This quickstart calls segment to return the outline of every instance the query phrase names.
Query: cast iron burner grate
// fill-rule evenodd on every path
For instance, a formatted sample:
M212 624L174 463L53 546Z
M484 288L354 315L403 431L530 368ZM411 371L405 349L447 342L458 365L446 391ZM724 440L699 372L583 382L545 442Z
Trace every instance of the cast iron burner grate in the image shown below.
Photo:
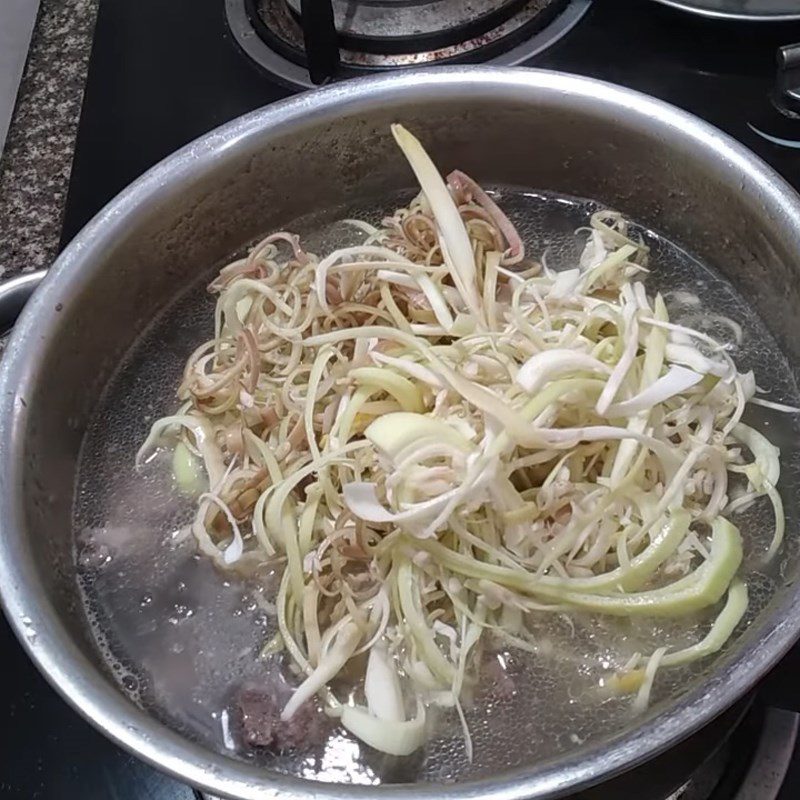
M226 0L226 12L230 31L243 52L265 72L292 88L304 88L373 71L461 61L517 64L546 49L572 28L587 10L592 0L403 0Z

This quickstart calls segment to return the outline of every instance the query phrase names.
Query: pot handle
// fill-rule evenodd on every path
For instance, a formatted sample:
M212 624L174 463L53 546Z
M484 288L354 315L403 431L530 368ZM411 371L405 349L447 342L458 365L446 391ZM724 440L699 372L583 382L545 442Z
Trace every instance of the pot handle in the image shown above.
M5 335L11 330L27 302L47 274L47 270L39 270L34 272L23 274L0 283L0 335Z

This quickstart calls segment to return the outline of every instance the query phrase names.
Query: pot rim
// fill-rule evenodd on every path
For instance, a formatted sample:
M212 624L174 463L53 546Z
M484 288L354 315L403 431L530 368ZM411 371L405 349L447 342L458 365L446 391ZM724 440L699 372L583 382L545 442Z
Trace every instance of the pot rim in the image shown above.
M800 242L800 198L782 178L743 145L693 115L644 94L595 79L544 70L469 65L402 72L358 79L284 100L238 118L202 136L155 165L106 205L63 251L20 318L0 366L0 508L0 598L12 628L38 669L68 702L107 737L153 766L205 791L242 800L338 800L371 797L378 793L387 800L435 800L520 800L556 797L608 778L648 760L712 720L756 683L784 655L800 633L800 616L789 614L792 605L800 603L800 585L791 588L762 623L761 637L752 636L735 657L665 711L612 738L545 762L462 783L393 785L377 787L330 784L282 775L236 760L189 741L133 704L75 644L40 586L36 568L25 544L26 530L22 483L27 409L23 397L34 385L36 366L59 327L60 319L51 309L90 288L93 270L85 269L85 260L108 246L125 229L127 216L144 204L158 202L220 159L242 151L267 131L280 135L297 125L319 123L410 96L488 96L510 100L553 95L606 106L610 113L625 113L727 163L729 170L737 171L795 241Z

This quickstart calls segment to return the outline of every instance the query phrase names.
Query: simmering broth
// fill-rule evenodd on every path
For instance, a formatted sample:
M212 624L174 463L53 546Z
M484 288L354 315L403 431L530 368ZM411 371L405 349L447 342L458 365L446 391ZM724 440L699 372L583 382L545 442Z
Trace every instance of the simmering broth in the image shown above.
M133 458L154 420L176 409L175 391L188 353L212 334L213 302L205 292L208 274L158 317L133 347L108 386L85 438L74 511L75 549L86 612L103 656L126 693L165 722L211 747L280 771L326 781L374 783L418 780L453 781L549 758L636 723L627 697L614 697L607 687L608 675L636 652L652 652L670 634L672 641L696 642L707 628L711 613L672 622L599 618L583 613L530 619L539 650L534 655L506 648L486 649L481 677L465 710L474 743L474 760L469 763L455 713L440 711L430 743L405 760L375 753L331 722L316 731L317 741L279 753L242 746L236 722L238 692L244 687L280 694L289 690L273 659L266 661L258 655L275 630L274 599L278 576L267 573L248 581L220 572L199 554L185 529L196 504L175 490L168 453L161 453L137 472ZM729 282L653 231L641 231L651 250L647 292L664 292L672 318L729 342L739 371L753 370L768 399L797 405L800 394L785 360L766 329ZM772 510L765 498L735 518L746 542L743 572L750 588L749 621L764 607L781 575L781 564L797 553L797 541L791 536L798 515L794 497L798 474L797 424L793 416L760 408L748 413L750 422L782 449L781 490L787 513L787 540L776 561L765 568L762 557L772 535ZM545 254L550 268L565 269L576 265L585 238L574 233L597 207L593 202L551 194L503 189L499 194L503 208L515 224L534 259ZM288 224L313 253L347 245L354 233L334 220L356 216L376 223L400 201L395 197L382 206L336 209ZM650 703L655 711L713 668L713 657L690 666L660 670ZM725 323L712 314L728 316L743 327L742 343L736 346Z

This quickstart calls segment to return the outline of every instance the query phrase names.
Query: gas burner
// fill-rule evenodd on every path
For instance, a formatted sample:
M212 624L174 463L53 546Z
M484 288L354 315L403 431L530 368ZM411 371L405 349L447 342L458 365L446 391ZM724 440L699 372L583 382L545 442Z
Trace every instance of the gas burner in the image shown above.
M458 61L481 62L514 65L532 57L557 41L582 18L592 0L474 0L469 3L453 0L329 0L322 13L315 3L311 24L304 24L302 13L303 0L225 0L229 28L239 46L261 69L291 88L305 88L370 72Z
M522 0L473 0L465 3L461 0L360 0L333 0L332 4L336 29L342 45L379 53L403 53L457 46L472 39L492 32L515 16L526 5L533 5L533 13L541 13L549 6L558 5L558 0L541 0L529 4ZM282 0L300 21L302 0ZM269 6L277 5L263 0L259 3L264 19L270 12Z

